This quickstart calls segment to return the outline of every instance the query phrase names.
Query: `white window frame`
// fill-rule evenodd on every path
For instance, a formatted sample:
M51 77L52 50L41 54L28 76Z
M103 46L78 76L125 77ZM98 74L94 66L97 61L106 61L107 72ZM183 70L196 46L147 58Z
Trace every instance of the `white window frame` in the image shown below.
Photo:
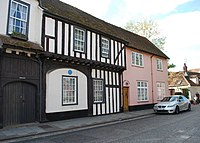
M78 85L77 80L78 82L77 77L66 76L62 76L62 105L69 105L78 104L77 101L77 97L78 99L77 94L78 88L77 83Z
M93 96L94 94L93 98L95 99L93 99L94 103L100 103L104 102L104 84L102 79L93 79Z
M85 34L86 34L85 30L80 28L74 27L74 51L81 52L85 52L85 42L86 38L85 40Z
M146 81L137 81L137 94L138 100L139 102L144 101L148 101L149 100L148 97L148 82Z
M28 24L30 5L23 2L18 1L14 0L11 0L10 7L9 17L8 24L8 34L11 34L15 32L18 33L22 34L27 36L28 34Z
M163 61L161 59L157 59L156 61L157 65L157 69L158 71L162 71L163 69Z
M142 67L144 67L144 61L143 54L135 52L132 52L132 65Z
M163 82L157 82L157 100L162 100L163 98L164 96L165 98L165 83Z
M110 44L109 39L102 37L101 40L101 56L107 58L109 58L110 52Z

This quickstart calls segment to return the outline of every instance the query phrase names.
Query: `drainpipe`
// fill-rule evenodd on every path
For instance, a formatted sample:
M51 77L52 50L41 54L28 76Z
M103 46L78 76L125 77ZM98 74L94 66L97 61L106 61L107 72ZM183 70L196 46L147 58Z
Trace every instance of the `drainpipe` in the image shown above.
M149 58L151 58L151 76L152 90L152 102L154 105L154 89L153 82L154 84L153 73L153 60L152 59L154 55L153 55Z

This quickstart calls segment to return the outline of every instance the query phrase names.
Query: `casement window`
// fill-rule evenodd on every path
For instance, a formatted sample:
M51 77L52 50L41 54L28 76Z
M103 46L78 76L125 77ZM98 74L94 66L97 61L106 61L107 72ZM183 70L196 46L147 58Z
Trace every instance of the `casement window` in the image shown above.
M76 88L78 88L77 83L78 85L77 81L77 77L75 77L63 76L62 78L63 88L62 87L63 92L62 90L63 95L62 100L62 104L65 105L77 104L77 93L78 89Z
M148 82L144 81L137 81L137 89L138 101L147 101L148 99Z
M85 32L86 34L85 30L75 27L74 30L74 51L83 52L85 52Z
M104 91L103 88L104 90L103 84L104 86L103 81L104 80L98 79L93 79L93 91L94 99L94 103L104 102L103 98L104 100Z
M29 17L30 5L25 3L18 0L11 0L10 5L9 17L8 22L8 34L15 34L13 33L20 35L18 34L26 35L27 37L28 33L28 23L29 23L28 21Z
M132 65L137 66L143 67L144 65L143 54L141 54L136 52L132 52Z
M157 100L162 100L165 95L165 83L161 82L157 82Z
M163 68L163 63L161 59L157 59L157 70L161 70L162 72Z
M101 56L106 58L110 58L109 57L110 50L109 39L102 37L101 40Z

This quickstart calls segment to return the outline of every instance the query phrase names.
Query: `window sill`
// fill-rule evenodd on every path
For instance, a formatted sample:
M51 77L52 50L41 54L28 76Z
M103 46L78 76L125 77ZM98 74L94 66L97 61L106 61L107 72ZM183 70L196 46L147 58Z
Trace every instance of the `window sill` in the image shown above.
M141 101L139 100L137 101L138 103L149 102L149 100L143 100Z
M29 38L25 35L19 33L15 34L13 32L10 36L13 38L15 38L21 40L27 41L28 39Z

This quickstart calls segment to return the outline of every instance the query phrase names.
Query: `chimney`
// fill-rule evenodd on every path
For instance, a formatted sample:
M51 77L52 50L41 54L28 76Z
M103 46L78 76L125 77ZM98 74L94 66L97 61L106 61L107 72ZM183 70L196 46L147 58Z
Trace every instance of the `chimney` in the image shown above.
M184 63L183 70L185 72L187 72L187 68L186 63Z
M185 62L183 67L184 75L187 76L188 76L187 71L187 67Z

